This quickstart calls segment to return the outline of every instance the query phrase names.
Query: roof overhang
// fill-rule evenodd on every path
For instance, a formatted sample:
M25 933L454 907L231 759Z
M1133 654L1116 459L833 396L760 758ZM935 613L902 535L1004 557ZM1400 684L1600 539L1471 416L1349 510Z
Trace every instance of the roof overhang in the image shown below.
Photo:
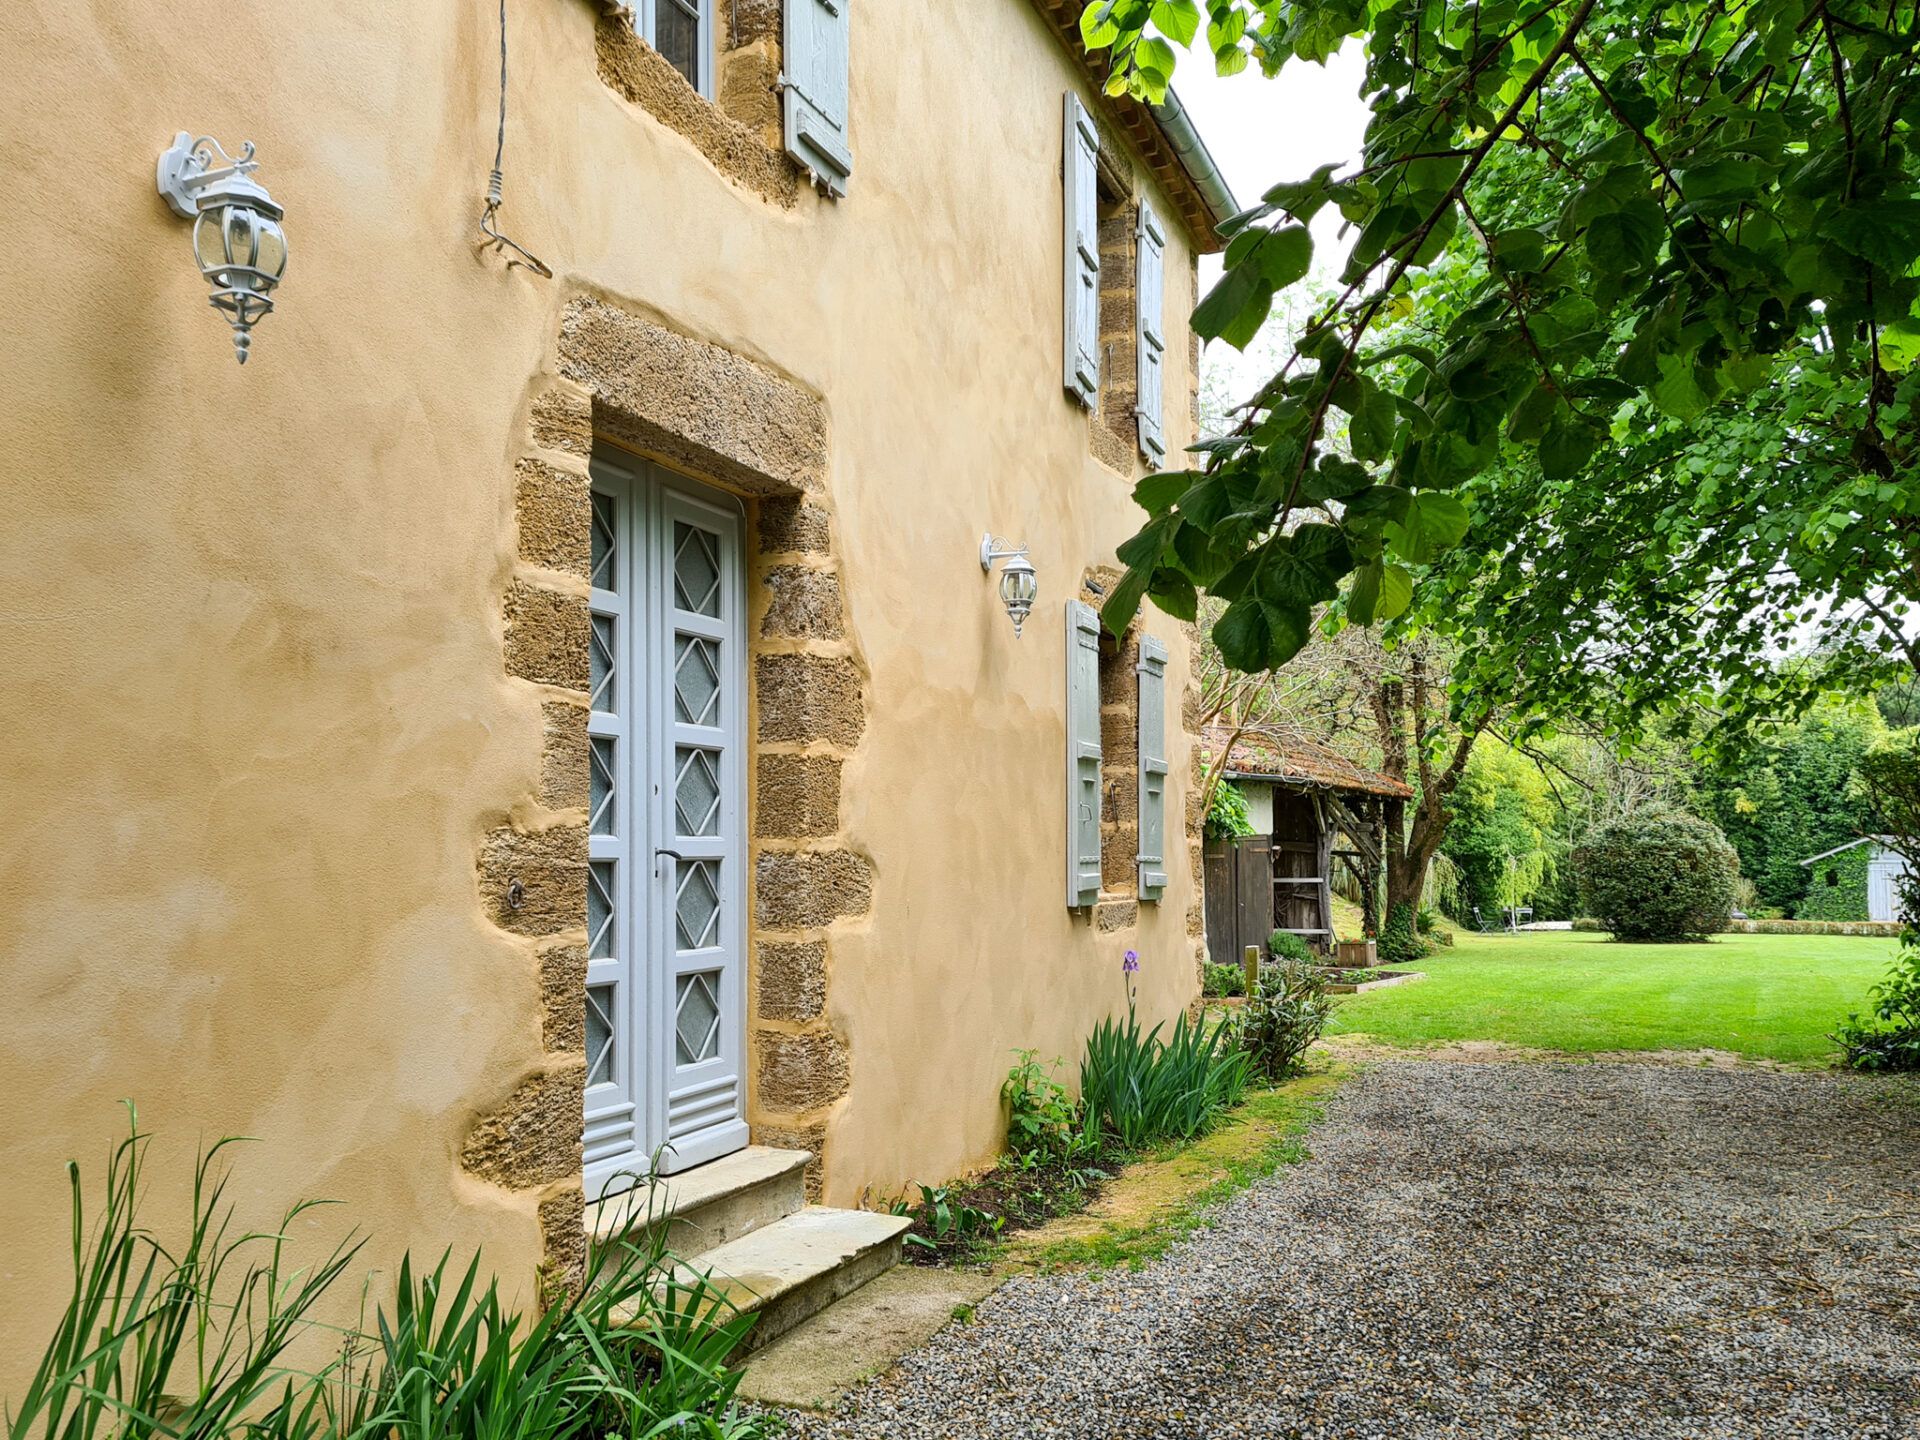
M1078 23L1086 0L1033 0L1033 4L1055 31L1071 58L1094 85L1093 105L1114 130L1130 142L1174 204L1195 250L1211 254L1225 248L1216 228L1241 208L1178 96L1169 90L1165 104L1153 105L1125 96L1115 97L1104 94L1105 57L1086 50Z

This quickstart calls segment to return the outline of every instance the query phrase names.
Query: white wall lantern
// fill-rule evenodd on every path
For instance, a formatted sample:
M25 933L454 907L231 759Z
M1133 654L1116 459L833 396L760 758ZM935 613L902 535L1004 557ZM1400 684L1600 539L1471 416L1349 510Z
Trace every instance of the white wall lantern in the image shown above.
M1028 552L1025 546L1013 546L989 534L983 535L979 555L982 571L990 574L994 560L1004 561L998 590L1001 600L1013 624L1017 639L1037 597L1037 573L1027 557Z
M193 250L202 273L213 288L210 303L229 319L238 361L244 365L249 355L251 327L274 308L271 293L286 270L287 244L280 224L284 211L251 175L256 168L253 142L246 142L237 160L209 135L194 140L183 130L157 161L157 190L177 214L194 220Z

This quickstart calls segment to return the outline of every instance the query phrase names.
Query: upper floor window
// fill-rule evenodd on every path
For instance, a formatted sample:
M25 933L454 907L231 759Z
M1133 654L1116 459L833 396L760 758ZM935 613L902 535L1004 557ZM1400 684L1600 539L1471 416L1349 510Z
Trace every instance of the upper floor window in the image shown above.
M635 7L635 29L704 96L713 96L713 0L639 0Z

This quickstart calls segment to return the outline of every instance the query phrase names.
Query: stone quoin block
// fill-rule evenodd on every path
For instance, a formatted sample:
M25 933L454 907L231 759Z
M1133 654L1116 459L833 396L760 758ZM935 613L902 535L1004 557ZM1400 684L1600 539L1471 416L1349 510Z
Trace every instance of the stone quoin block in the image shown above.
M865 914L871 906L872 866L866 858L844 850L809 852L766 852L757 859L755 874L757 919L763 927L774 930L803 930L823 927L842 917Z
M523 1080L500 1107L477 1120L462 1147L462 1167L482 1179L513 1189L528 1189L577 1177L580 1171L585 1067L583 1063L544 1071Z
M542 703L543 745L541 764L540 798L543 805L555 810L585 808L589 799L587 713L585 707L558 701Z
M836 574L795 565L779 565L767 571L761 579L772 594L761 628L762 636L838 640L844 634L841 587Z
M1095 905L1093 917L1095 930L1100 933L1111 933L1136 926L1139 918L1139 904L1134 900L1104 901Z
M782 144L782 112L778 87L780 74L780 50L777 40L761 39L741 44L718 57L717 103L726 114L749 129L769 148Z
M782 0L730 0L727 22L722 26L722 33L728 35L734 44L745 44L751 41L770 39L778 42L782 28Z
M588 611L585 596L564 593L514 578L509 584L503 606L507 624L504 648L506 667L510 675L584 693L588 686Z
M542 1027L543 1047L550 1052L585 1053L584 995L587 969L586 947L576 944L563 944L544 949L538 957L543 1020Z
M756 693L759 707L759 737L762 741L802 743L823 741L851 748L857 743L866 723L860 675L853 661L844 657L803 654L760 655L755 664Z
M590 548L590 516L589 483L586 474L559 469L538 459L522 458L516 466L516 514L519 557L528 564L587 578Z
M756 949L757 1018L773 1021L806 1022L823 1014L827 981L827 945L823 940L801 943L761 942Z
M1191 937L1204 937L1205 931L1204 906L1197 901L1188 908L1185 918L1187 934Z
M827 554L831 543L830 513L795 496L775 496L763 500L759 505L757 527L761 552L765 554Z
M508 827L492 830L483 841L478 863L479 886L487 915L499 927L523 936L543 936L584 927L586 902L587 830L583 825L565 825L531 833Z
M850 1061L846 1046L836 1035L824 1030L795 1033L761 1030L754 1035L758 1061L758 1092L761 1103L772 1110L799 1113L817 1109L846 1094L850 1086Z
M593 436L592 404L590 395L574 385L558 384L549 387L534 398L530 410L530 434L535 445L586 459L591 455Z
M552 1303L578 1292L585 1278L587 1251L584 1192L578 1181L559 1186L539 1200L537 1215L542 1243L542 1258L539 1268L539 1287L543 1300Z
M751 1143L782 1149L807 1151L812 1157L803 1171L806 1198L811 1202L818 1203L823 1189L824 1157L826 1142L826 1125L824 1120L810 1124L787 1124L776 1122L754 1122L751 1126Z
M773 753L757 757L757 785L754 824L756 837L782 839L819 838L838 830L841 760L832 756L809 756Z

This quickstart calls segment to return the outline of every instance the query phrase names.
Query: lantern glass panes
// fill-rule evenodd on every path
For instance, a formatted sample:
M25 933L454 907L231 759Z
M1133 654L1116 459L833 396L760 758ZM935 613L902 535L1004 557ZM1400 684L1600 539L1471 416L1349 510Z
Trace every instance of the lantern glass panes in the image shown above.
M1037 595L1037 576L1034 568L1024 555L1014 555L1005 562L1000 581L1000 595L1018 637L1025 619L1030 613Z

